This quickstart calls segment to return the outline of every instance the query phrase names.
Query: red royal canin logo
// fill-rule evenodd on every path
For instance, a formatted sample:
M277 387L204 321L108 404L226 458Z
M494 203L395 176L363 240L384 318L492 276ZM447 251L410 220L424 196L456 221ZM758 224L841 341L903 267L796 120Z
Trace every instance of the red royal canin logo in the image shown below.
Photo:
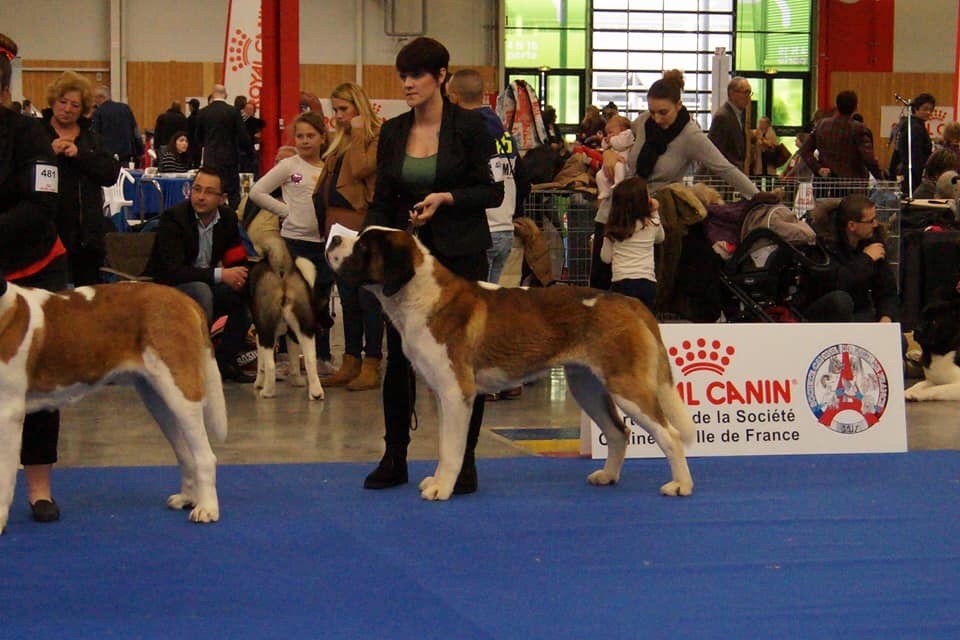
M698 371L708 371L722 376L736 351L730 344L724 347L720 341L715 339L709 342L703 338L699 338L695 341L685 340L678 346L671 346L668 350L668 354L675 364L685 376Z

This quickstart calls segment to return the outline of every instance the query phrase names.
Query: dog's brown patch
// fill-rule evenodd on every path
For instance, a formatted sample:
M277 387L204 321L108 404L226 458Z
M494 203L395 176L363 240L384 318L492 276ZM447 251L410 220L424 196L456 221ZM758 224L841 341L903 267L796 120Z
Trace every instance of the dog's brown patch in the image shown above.
M186 295L170 287L145 283L125 283L93 287L94 294L90 300L79 292L67 292L51 295L43 306L45 318L43 330L37 333L32 342L28 366L29 391L37 393L51 392L59 388L77 383L95 384L117 369L141 369L144 365L144 354L149 348L168 367L177 386L189 401L199 401L203 398L204 384L197 374L204 371L201 361L209 344L205 318L199 307Z
M21 348L26 336L30 317L29 308L25 299L18 295L12 305L0 317L0 361L9 362Z

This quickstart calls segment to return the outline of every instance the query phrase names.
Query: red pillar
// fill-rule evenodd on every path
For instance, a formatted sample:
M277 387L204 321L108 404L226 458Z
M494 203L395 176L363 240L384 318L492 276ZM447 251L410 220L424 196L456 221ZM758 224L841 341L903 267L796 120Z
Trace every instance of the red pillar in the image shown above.
M278 147L289 142L284 131L298 112L299 96L299 0L262 0L263 86L260 105L261 117L265 123L261 141L261 167L265 170L272 166Z

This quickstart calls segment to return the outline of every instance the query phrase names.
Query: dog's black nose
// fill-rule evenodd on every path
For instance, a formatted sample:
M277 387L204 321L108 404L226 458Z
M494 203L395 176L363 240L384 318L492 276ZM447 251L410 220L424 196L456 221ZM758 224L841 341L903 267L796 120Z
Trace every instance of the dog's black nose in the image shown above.
M342 236L337 235L332 237L329 242L328 251L337 247L342 243Z

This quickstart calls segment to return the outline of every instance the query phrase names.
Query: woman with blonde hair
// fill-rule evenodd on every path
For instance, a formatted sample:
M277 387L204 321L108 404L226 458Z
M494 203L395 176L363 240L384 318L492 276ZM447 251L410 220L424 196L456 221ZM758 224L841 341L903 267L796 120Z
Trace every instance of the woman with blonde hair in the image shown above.
M323 221L327 232L335 222L356 231L361 230L369 203L373 197L376 181L377 151L381 123L362 87L351 82L345 82L336 87L330 96L336 128L329 146L323 156L325 172L314 199L318 219ZM345 352L341 366L324 384L329 387L342 386L353 391L379 388L384 327L380 305L373 294L368 291L350 286L337 276L336 281L342 305Z
M48 109L43 112L43 123L58 164L60 185L56 221L57 230L67 250L71 281L77 286L96 284L100 281L99 269L102 265L105 253L105 235L109 221L102 213L103 201L102 187L111 186L116 182L120 168L119 163L105 147L99 135L90 128L91 122L83 115L90 110L93 100L91 85L87 79L71 71L66 71L49 86L47 94Z

